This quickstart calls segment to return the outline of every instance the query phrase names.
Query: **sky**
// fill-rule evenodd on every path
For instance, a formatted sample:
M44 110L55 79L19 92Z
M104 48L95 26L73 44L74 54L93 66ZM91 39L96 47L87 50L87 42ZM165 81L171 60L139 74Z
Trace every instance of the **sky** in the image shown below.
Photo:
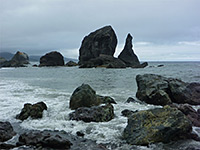
M118 39L118 44L116 49L115 56L117 57L123 48L127 34L130 33L134 38L133 42L134 46L134 51L138 56L141 61L200 61L200 21L199 17L200 11L200 0L0 0L0 52L10 52L14 53L17 51L25 52L29 55L43 55L48 52L56 50L62 53L65 57L74 58L78 58L80 45L81 46L82 39L91 32L107 25L111 25L115 31Z

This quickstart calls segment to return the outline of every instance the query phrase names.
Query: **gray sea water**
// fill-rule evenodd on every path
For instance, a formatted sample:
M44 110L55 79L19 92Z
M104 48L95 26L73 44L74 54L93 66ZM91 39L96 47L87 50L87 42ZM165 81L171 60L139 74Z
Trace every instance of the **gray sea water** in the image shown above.
M0 121L20 122L20 127L27 129L33 129L42 130L46 129L55 130L64 130L75 135L77 131L81 131L85 133L85 138L95 140L99 143L112 143L120 145L117 149L131 149L130 145L122 144L121 136L123 131L127 124L127 118L122 116L121 115L121 111L125 109L138 110L144 110L154 108L156 107L152 105L143 105L136 103L125 103L128 97L132 97L135 98L137 87L135 79L136 75L141 74L150 73L162 75L168 77L178 78L186 82L200 82L200 62L151 62L148 67L141 69L134 69L130 68L122 69L110 69L100 68L80 69L77 67L44 67L40 68L36 67L16 68L0 68ZM108 122L98 123L85 123L81 121L70 121L68 115L72 110L69 109L69 101L71 95L76 88L83 83L87 83L95 90L97 94L110 96L114 98L117 103L114 107L116 117L112 120ZM20 112L25 103L35 103L43 100L48 105L48 110L44 112L43 118L35 120L31 119L30 118L22 122L14 118ZM189 144L195 144L200 146L200 143L192 141L187 142L183 141L183 142L169 145L160 144L150 145L150 147L139 146L132 149L181 149ZM198 128L194 128L194 132L200 135ZM163 64L163 67L156 67L160 64ZM196 108L200 108L200 106L196 106Z

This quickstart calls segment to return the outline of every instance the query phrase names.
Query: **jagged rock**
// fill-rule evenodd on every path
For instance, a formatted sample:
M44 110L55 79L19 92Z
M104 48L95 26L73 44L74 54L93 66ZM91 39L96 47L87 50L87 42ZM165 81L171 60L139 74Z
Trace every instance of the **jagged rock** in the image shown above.
M148 64L149 63L144 63L141 65L138 58L134 52L132 48L132 36L129 34L128 33L126 40L124 48L118 57L121 60L125 63L127 67L138 68L143 68L147 66Z
M22 145L31 145L35 146L39 148L39 147L59 149L69 149L72 144L68 139L69 138L66 138L62 132L57 131L51 131L46 130L42 131L30 131L26 133L21 134L19 138L19 144Z
M178 106L178 109L185 114L190 121L191 121L194 126L200 127L200 116L195 109L190 106L191 105L186 104L182 104Z
M8 122L1 122L0 120L0 142L2 142L6 141L10 139L14 136L15 136L16 133L14 131L12 125Z
M129 97L126 101L126 103L128 103L132 102L133 103L145 104L147 104L142 101L135 99L131 97Z
M116 103L113 98L112 98L108 96L101 96L96 94L96 91L91 88L90 85L86 84L82 84L82 85L75 89L75 90L70 98L70 102L69 107L72 109L76 109L80 107L87 107L98 106L100 104L104 104L111 103L116 104Z
M5 61L4 64L3 62L1 66L4 67L25 67L25 64L29 64L29 58L27 54L23 52L19 52L19 50L13 57L10 61Z
M105 122L109 121L114 118L114 109L112 105L111 104L107 104L104 106L93 106L89 108L87 107L81 107L75 110L75 112L70 113L69 116L71 120L75 120L79 121L81 120L85 122Z
M112 56L114 55L115 50L117 43L117 38L115 33L111 26L106 26L104 27L99 29L91 33L83 39L81 46L79 50L79 65L82 65L84 61L89 61L90 59L99 57L102 54Z
M64 66L64 60L63 56L58 52L55 51L48 53L41 57L40 60L40 65L39 65L40 67L45 66Z
M160 105L164 106L165 105L171 103L171 101L169 97L166 92L168 88L168 85L167 78L158 75L150 74L147 74L143 75L138 75L136 76L136 80L138 88L136 95L136 97L142 101L144 101L149 104Z
M136 97L142 101L144 101L149 104L162 105L166 105L171 103L172 102L180 104L189 103L187 104L198 105L200 104L200 83L186 83L180 80L171 78L166 78L159 75L151 74L145 74L143 75L138 75L136 76L136 80L138 88L136 95Z
M28 117L32 117L30 118L35 119L42 118L43 114L43 111L48 109L47 108L47 107L45 103L43 102L38 102L38 103L31 105L33 104L28 103L24 104L24 108L21 110L20 115L19 113L16 117L16 119L19 119L23 121L24 120L28 118Z
M191 133L192 129L192 127L191 123L182 112L175 108L171 108L170 106L166 106L163 108L157 108L149 110L140 111L132 114L132 115L128 117L128 124L125 129L123 135L124 139L126 140L128 144L137 145L147 145L152 143L156 143L160 142L167 143L171 141L182 139L187 139Z
M129 34L128 33L126 40L124 48L118 57L120 59L124 62L125 62L128 67L136 66L140 65L139 59L138 58L134 53L132 47L132 36Z
M125 68L126 66L124 62L119 59L116 58L112 56L106 55L100 55L99 57L90 59L89 61L82 62L82 65L81 63L80 68L88 68L97 67L112 68Z
M121 112L122 116L127 117L131 116L133 113L138 112L137 110L135 111L130 110L126 109Z
M66 66L69 67L78 66L78 64L76 62L70 61L67 63L66 62Z

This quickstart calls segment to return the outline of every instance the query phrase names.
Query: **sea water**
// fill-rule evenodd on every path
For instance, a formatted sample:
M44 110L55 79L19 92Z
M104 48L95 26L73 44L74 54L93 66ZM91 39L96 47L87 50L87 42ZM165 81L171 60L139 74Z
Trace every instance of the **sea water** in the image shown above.
M123 144L120 146L123 131L127 124L127 118L122 116L121 113L124 109L137 110L144 110L154 108L159 106L139 104L140 103L125 103L129 96L130 97L136 98L137 85L135 79L137 74L144 74L148 73L157 74L167 77L177 78L187 82L200 82L200 62L151 62L148 67L140 69L134 69L130 68L122 69L117 69L95 68L81 69L77 67L31 67L31 66L23 68L0 68L0 121L9 121L12 123L20 123L20 126L25 129L33 129L42 130L46 129L53 130L63 130L75 135L78 130L84 133L86 138L94 140L98 143L111 143L118 144L120 149L130 149L130 146ZM100 95L113 97L117 103L114 106L115 118L108 122L97 123L93 122L89 123L85 123L81 121L70 121L68 114L72 112L69 108L69 103L70 97L74 90L83 83L88 84ZM43 114L43 118L34 120L30 118L22 122L14 118L22 110L24 103L36 103L41 101L45 102L48 108ZM147 147L139 147L139 149L156 149L165 147L158 144ZM198 134L199 128L194 128L194 132ZM160 64L165 65L162 67L156 67ZM200 106L195 106L197 110ZM168 144L168 149L171 148Z

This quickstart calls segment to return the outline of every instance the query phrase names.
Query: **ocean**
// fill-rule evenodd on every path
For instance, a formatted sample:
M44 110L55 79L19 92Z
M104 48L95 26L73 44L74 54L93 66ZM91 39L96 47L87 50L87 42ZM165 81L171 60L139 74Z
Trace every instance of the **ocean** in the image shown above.
M125 68L127 69L116 69L96 68L80 69L77 67L37 67L7 68L0 68L0 121L9 121L14 124L18 122L23 129L33 129L42 130L46 129L53 130L63 130L71 133L75 135L78 130L84 133L86 138L94 140L98 143L112 143L119 146L117 149L142 149L146 150L159 149L182 149L190 143L195 144L200 146L200 142L189 141L185 142L185 141L169 144L153 144L148 147L142 146L135 146L134 148L129 145L125 144L123 140L121 139L122 133L127 124L127 118L122 116L121 113L124 109L139 110L144 110L154 108L159 106L139 104L140 103L125 103L129 96L135 98L137 87L135 77L139 74L144 74L148 73L157 74L167 77L177 78L187 82L200 82L200 62L150 62L148 67L139 69ZM118 104L114 104L115 118L109 122L97 123L85 123L81 121L70 121L68 114L73 111L69 109L69 103L70 97L74 90L83 83L89 84L96 92L96 93L100 95L113 97ZM34 103L42 101L46 103L48 108L43 114L43 118L34 120L30 118L22 122L14 118L22 110L24 103ZM200 137L200 128L194 127L193 129ZM161 63L164 67L158 67ZM200 106L195 106L196 109L200 108Z

